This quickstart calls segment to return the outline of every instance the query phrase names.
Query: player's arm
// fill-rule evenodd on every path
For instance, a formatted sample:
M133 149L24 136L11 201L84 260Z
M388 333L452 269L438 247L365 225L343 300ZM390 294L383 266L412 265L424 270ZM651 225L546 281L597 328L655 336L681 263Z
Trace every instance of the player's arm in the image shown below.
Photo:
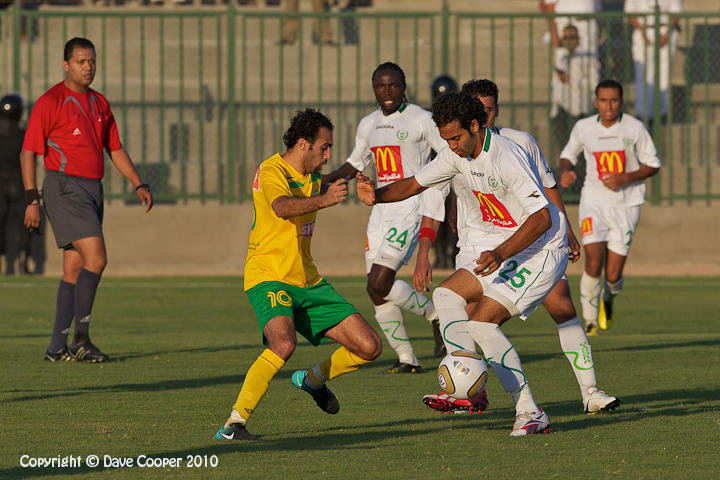
M423 192L427 187L422 186L412 177L406 178L380 188L374 190L374 183L358 172L357 177L357 190L359 199L367 205L372 206L378 203L391 203L401 201Z
M561 158L559 164L560 184L563 188L567 188L575 182L577 178L577 174L572 163L566 158Z
M27 150L21 150L19 160L21 165L21 169L25 193L25 198L26 208L24 222L25 227L32 231L39 227L41 218L39 204L39 194L36 181L36 167L35 152ZM37 203L33 202L37 198Z
M418 238L418 249L417 253L416 264L413 275L413 288L417 291L424 292L429 290L428 285L432 285L432 268L429 259L429 252L435 240L438 229L441 222L429 217L423 216L421 222Z
M608 188L612 190L616 190L629 183L642 181L656 174L659 170L659 168L642 164L639 169L631 172L617 173L606 173L602 180L603 184Z
M581 251L580 245L574 233L570 222L566 212L565 206L558 188L555 186L550 188L545 187L544 190L546 195L551 202L556 205L566 218L567 226L568 246L570 251L569 256L569 260L573 263L580 259Z
M331 184L337 180L342 178L347 179L355 177L359 170L349 163L347 162L333 171L325 175L322 175L322 181L323 185L327 185Z
M143 183L132 161L124 148L120 147L119 149L113 150L110 154L111 160L120 173L135 187L136 193L147 213L152 208L153 202L153 198L148 185Z
M486 276L498 269L503 262L525 249L529 246L551 227L552 223L548 208L543 208L530 215L527 219L514 234L494 250L487 251L483 251L480 256L476 261L478 265L474 270L475 274Z
M286 196L280 196L273 200L271 206L276 215L281 218L286 219L302 215L341 203L346 199L348 192L347 179L341 178L330 184L325 192L308 198L302 198Z

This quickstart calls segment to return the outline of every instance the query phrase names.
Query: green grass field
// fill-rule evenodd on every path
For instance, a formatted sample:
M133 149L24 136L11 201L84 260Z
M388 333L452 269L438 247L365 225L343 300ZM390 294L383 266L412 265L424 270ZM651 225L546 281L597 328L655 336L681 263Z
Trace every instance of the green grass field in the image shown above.
M54 313L57 279L22 278L0 279L0 357L2 361L0 409L0 478L317 478L647 478L717 478L720 467L720 330L717 313L720 278L627 278L623 295L616 302L617 321L611 330L591 338L600 386L624 401L616 412L592 416L583 415L579 391L571 370L560 350L555 325L541 308L526 324L514 318L504 328L519 352L536 399L552 419L552 434L508 438L513 420L512 402L492 373L487 387L492 405L482 416L438 415L423 407L421 395L437 392L431 330L422 318L410 316L406 321L416 351L428 373L409 376L382 376L375 373L395 360L388 346L376 363L330 383L342 406L335 417L320 412L307 394L292 387L288 379L293 370L310 366L327 356L336 346L312 347L302 338L294 355L276 377L247 428L262 439L251 443L220 442L211 438L227 416L242 383L244 373L262 349L257 324L239 278L180 278L104 279L93 312L92 338L113 360L105 365L43 363ZM180 468L103 468L103 456L182 458ZM362 277L329 279L375 325ZM19 465L23 454L32 457L82 456L81 468L24 468ZM217 467L187 468L187 457L217 459ZM83 462L88 455L99 455L100 467L90 468ZM577 278L570 279L577 300Z

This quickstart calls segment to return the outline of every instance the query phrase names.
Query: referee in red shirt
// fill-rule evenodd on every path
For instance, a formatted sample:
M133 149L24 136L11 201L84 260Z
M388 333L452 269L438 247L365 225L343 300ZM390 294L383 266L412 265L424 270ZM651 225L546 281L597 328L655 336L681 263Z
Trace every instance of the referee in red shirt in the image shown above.
M116 124L108 102L103 95L89 88L96 73L96 52L91 40L75 37L65 43L63 67L66 73L64 80L53 87L38 99L31 113L20 157L26 200L25 226L33 232L40 224L39 194L36 182L35 155L43 156L46 175L43 184L43 202L59 248L63 249L63 277L58 288L56 316L50 345L43 359L50 361L104 362L109 358L90 341L89 332L90 316L97 288L106 264L106 250L102 230L103 208L103 189L101 181L104 171L103 149L107 150L115 166L133 185L147 213L154 203L148 185L142 182L131 160L120 141ZM73 318L75 322L74 340L68 349L66 341Z

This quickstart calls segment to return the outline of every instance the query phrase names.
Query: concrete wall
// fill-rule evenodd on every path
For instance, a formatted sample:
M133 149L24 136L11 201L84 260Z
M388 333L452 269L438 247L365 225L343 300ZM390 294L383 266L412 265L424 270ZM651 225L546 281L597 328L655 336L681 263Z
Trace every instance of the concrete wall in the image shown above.
M225 206L217 205L158 205L147 216L139 206L126 206L117 202L106 206L105 231L109 262L105 275L116 276L176 275L242 275L250 222L250 204ZM697 205L644 206L639 226L625 271L629 275L720 275L720 228L717 211L713 206ZM363 251L365 242L365 226L370 209L361 205L347 205L319 211L312 249L320 273L327 275L363 275L365 271ZM53 236L48 229L46 236L48 248L47 276L59 276L61 272L61 255L55 246ZM567 209L577 232L577 208L572 205ZM581 274L582 261L568 269L570 274ZM406 268L403 273L410 274L413 270Z

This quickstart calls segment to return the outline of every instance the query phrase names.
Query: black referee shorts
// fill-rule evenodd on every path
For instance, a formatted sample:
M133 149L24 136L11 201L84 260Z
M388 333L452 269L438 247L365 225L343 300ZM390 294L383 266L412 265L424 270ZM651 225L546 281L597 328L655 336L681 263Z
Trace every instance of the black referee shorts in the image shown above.
M43 200L48 218L52 227L58 248L67 249L72 248L72 242L89 237L103 237L102 227L103 213L103 186L100 180L84 178L53 171L46 171L46 175L43 185Z

